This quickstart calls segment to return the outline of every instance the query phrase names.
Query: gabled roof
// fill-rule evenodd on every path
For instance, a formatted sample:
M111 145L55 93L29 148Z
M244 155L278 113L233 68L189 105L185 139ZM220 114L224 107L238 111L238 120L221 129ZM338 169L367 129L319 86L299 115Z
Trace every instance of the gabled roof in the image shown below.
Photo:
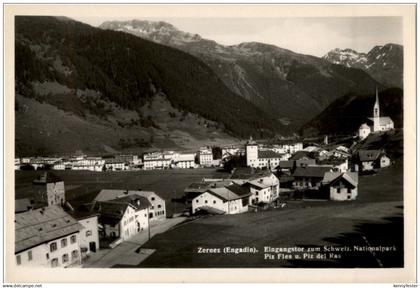
M228 189L236 194L236 195L241 196L249 196L251 194L249 188L245 186L234 183L226 187Z
M63 237L70 234L75 233L83 229L83 226L61 208L57 205L56 205L46 207L17 214L15 214L15 253L23 251L55 239Z
M151 204L148 200L148 199L144 197L139 195L138 195L133 194L129 195L112 200L110 201L117 202L128 203L135 207L135 210L141 210L146 209L151 206Z
M301 160L303 158L312 159L314 158L310 156L310 152L306 151L298 151L292 155L289 159L290 160Z
M393 123L392 119L389 117L379 117L379 124L382 126L388 125ZM369 120L374 121L374 118L368 118Z
M258 153L258 158L268 159L275 158L282 158L283 156L284 155L275 152L271 150L259 150Z
M364 129L370 130L371 128L365 123L363 123L359 128L359 130Z
M207 189L212 188L218 188L229 185L232 183L232 180L228 180L224 179L226 180L216 181L204 181L191 183L189 186L184 189L184 192L188 193L189 192L205 192Z
M322 181L323 184L328 184L332 185L341 179L345 180L346 182L350 184L354 187L357 187L358 183L358 176L357 172L326 172Z
M229 189L227 188L229 187L219 187L221 188L216 188L208 189L207 192L225 201L230 201L239 199L244 198L250 196L250 193L239 195Z
M97 195L94 200L95 201L106 201L115 199L129 195L137 195L145 197L155 196L160 198L163 199L153 191L127 190L119 189L102 189Z
M63 182L63 180L52 172L44 172L44 173L40 175L35 179L33 180L33 184L43 184L52 183Z
M366 161L374 161L380 157L383 153L381 150L359 150L358 154L359 158L359 160L363 162Z
M331 171L331 167L317 166L309 166L305 167L297 167L292 176L295 177L312 177L323 178L325 173Z
M248 181L249 185L251 185L258 188L263 189L269 187L270 187L270 186L266 184L262 181L256 180L250 180L252 181ZM245 182L244 186L246 184Z

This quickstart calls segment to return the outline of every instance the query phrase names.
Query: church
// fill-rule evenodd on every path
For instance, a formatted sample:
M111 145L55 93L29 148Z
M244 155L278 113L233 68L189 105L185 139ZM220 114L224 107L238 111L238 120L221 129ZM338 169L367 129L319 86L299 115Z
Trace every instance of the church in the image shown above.
M380 107L379 102L378 91L376 87L376 100L373 109L373 117L367 119L373 124L369 126L367 123L363 123L359 128L358 135L360 140L364 139L371 133L387 131L394 129L394 123L391 118L386 116L382 117L380 115Z

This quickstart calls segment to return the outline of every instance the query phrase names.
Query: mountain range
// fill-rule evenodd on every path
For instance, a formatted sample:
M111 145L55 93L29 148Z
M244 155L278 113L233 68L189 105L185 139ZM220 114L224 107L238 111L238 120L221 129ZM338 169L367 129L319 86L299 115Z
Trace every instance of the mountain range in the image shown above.
M360 53L350 49L341 49L337 48L327 53L323 58L332 63L342 65L349 67L362 69L386 87L396 87L403 88L403 46L396 44L387 44L383 46L375 46L367 53Z
M279 119L282 123L291 125L292 129L299 127L320 113L333 101L349 93L368 93L375 90L375 86L383 87L384 86L362 70L349 68L342 65L334 65L325 59L297 53L271 45L255 42L249 42L231 46L222 45L212 40L204 39L199 35L181 31L169 23L133 20L131 21L111 21L105 22L98 27L104 29L124 32L187 52L202 60L209 65L230 90L255 104L265 112Z
M92 154L131 152L166 148L177 149L195 149L202 145L218 145L234 143L251 135L257 138L295 135L302 125L311 126L315 121L320 114L346 95L368 95L378 86L381 90L388 86L359 67L355 68L330 62L334 60L305 55L263 43L251 42L230 46L224 46L195 34L184 32L167 23L144 21L106 22L97 28L63 17L27 16L16 16L15 21L15 99L16 155L44 155L71 153L77 150Z
M248 101L229 90L206 64L187 53L124 33L99 29L67 18L22 16L15 19L16 114L16 152L22 154L71 152L75 149L97 153L139 147L147 148L184 147L192 148L203 143L210 144L237 138L256 137L269 137L277 133L288 133L282 124L272 118Z

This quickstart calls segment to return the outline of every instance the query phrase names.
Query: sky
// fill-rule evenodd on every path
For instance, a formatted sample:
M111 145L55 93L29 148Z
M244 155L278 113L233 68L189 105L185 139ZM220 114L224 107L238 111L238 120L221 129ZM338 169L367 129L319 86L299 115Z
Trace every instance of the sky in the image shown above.
M260 42L274 45L300 53L321 57L334 48L350 48L360 52L367 52L375 46L390 43L403 44L402 27L402 18L398 17L333 17L311 18L190 18L136 18L140 20L163 21L171 24L180 30L187 32L199 34L201 37L212 40L224 45L233 45L245 42ZM74 19L94 26L98 26L105 21L116 20L133 20L133 16L129 18L119 17L112 18L96 17L79 17Z

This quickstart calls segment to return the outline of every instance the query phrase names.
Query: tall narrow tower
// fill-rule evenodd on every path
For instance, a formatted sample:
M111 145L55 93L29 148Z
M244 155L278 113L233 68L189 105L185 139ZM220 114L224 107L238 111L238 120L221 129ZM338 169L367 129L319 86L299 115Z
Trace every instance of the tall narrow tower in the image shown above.
M258 146L256 142L254 140L253 142L252 135L249 140L246 144L246 165L249 167L258 167Z
M373 109L373 128L374 132L379 131L380 131L380 107L379 105L378 90L376 86L376 100Z

